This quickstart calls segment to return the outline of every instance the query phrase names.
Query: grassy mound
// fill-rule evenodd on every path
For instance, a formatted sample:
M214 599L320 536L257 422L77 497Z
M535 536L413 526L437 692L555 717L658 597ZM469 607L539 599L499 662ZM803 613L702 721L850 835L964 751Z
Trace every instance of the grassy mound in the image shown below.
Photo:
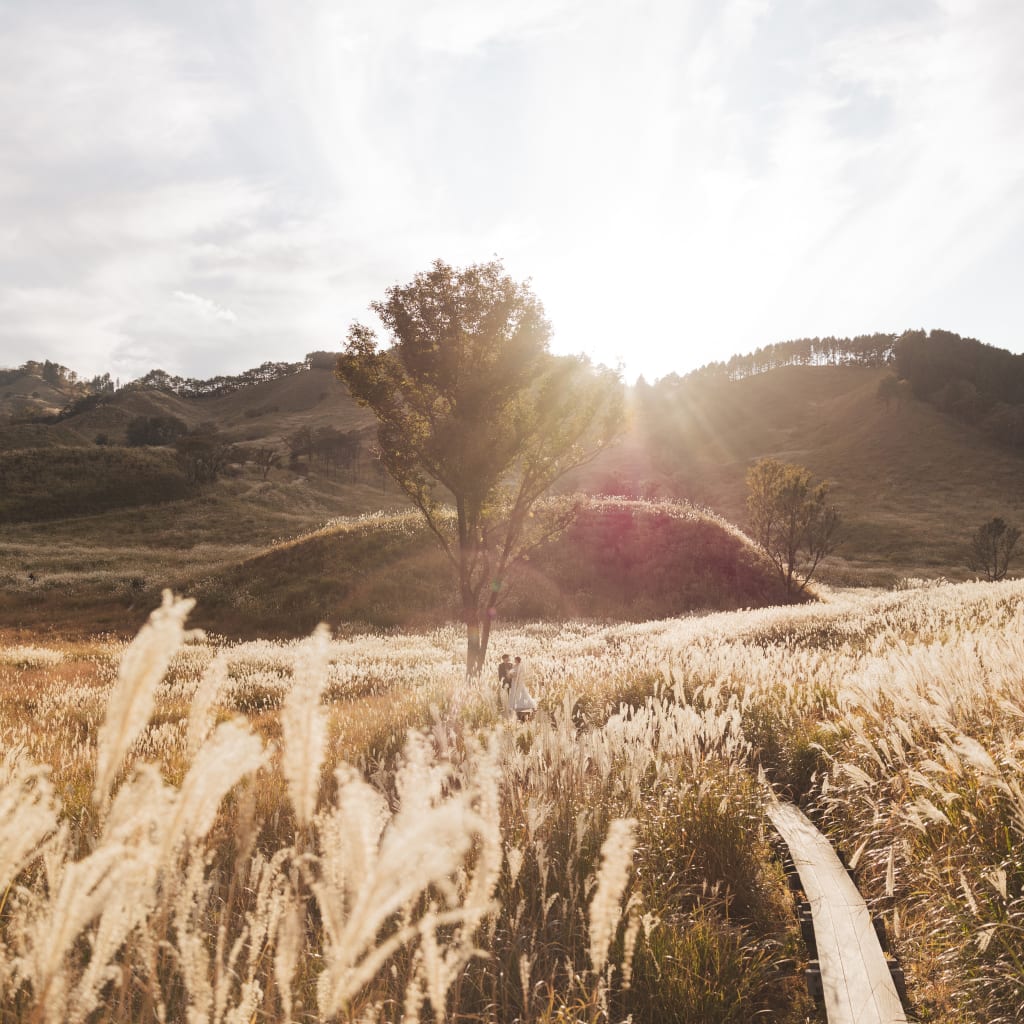
M688 505L613 499L584 499L575 523L512 573L500 609L501 619L561 619L579 617L639 620L668 616L700 609L727 609L783 603L785 594L772 569L745 536L722 519ZM310 535L277 546L222 573L182 586L199 598L198 624L225 634L303 635L318 623L361 622L383 627L428 625L459 618L452 571L416 512L337 521Z

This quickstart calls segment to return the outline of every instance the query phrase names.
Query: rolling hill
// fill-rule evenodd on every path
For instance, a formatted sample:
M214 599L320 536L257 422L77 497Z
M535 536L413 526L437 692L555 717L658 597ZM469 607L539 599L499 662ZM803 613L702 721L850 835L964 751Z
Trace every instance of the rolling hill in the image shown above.
M438 569L421 540L403 554L385 537L362 532L365 554L314 533L326 521L406 506L365 456L374 434L372 416L354 402L323 364L214 395L190 397L150 388L128 387L56 422L23 421L0 426L0 517L8 520L0 537L0 627L55 621L62 616L114 626L125 609L140 609L163 584L202 585L225 624L239 625L242 608L228 592L249 593L259 621L271 626L273 602L258 580L291 580L277 596L282 615L342 614L385 622L388 583L367 599L341 586L346 558L399 562L412 572L413 608L426 606ZM564 490L616 496L683 499L741 525L745 522L745 473L755 459L769 455L808 466L820 479L828 479L844 520L844 545L818 575L831 583L893 585L901 576L964 576L966 538L980 523L996 515L1024 524L1024 459L986 434L900 388L888 402L879 398L879 384L893 374L890 366L792 364L737 378L701 374L630 388L631 420L623 438L598 459L563 482ZM284 449L284 439L304 428L355 431L364 445L364 460L350 473L306 463L272 469L266 479L251 465L235 464L221 481L201 487L183 485L169 449L120 447L128 423L136 416L174 416L191 428L211 423L232 441ZM609 595L583 597L562 579L553 590L537 584L544 608L591 614L624 614ZM298 537L308 544L293 573L277 540ZM42 378L10 381L8 390L20 397ZM320 547L336 552L316 563ZM630 600L642 606L642 587Z
M55 415L71 401L85 393L84 386L74 383L62 376L47 374L50 379L44 379L44 364L32 363L16 370L0 370L0 424L12 417L23 417Z
M127 424L137 416L174 416L191 429L212 422L235 442L255 441L278 442L302 427L332 426L344 430L372 427L373 415L357 405L329 369L316 367L231 391L224 395L188 397L155 388L127 387L105 397L95 406L67 416L52 426L54 444L94 444L98 437L112 444L124 443ZM17 423L0 428L0 450L20 447L26 428L31 427L37 439L34 446L44 443L46 425ZM23 377L16 387L22 390L29 386ZM0 401L0 416L5 408Z
M706 381L654 388L657 393L635 404L632 428L619 446L570 482L570 486L599 491L673 495L707 506L736 523L745 522L745 474L751 462L766 455L807 466L820 479L831 480L833 499L843 512L845 544L825 575L838 582L891 582L898 575L963 574L963 551L968 533L995 514L1024 525L1024 459L980 432L906 393L887 404L878 398L879 383L893 373L889 368L787 366L734 381Z

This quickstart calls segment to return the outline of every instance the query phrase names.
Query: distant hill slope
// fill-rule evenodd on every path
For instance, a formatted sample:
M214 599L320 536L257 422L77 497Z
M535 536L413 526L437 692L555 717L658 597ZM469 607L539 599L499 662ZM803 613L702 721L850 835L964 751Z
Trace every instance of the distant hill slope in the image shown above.
M633 419L622 441L562 484L568 491L684 499L708 507L741 526L746 522L745 475L752 461L767 455L802 464L834 484L833 497L844 515L845 544L824 568L825 578L837 582L890 584L901 575L963 575L965 539L982 522L996 515L1024 526L1024 459L985 432L917 398L904 385L887 404L878 397L879 383L893 375L894 365L862 365L885 360L894 335L865 338L847 365L779 365L780 361L828 356L833 342L826 338L817 347L788 343L735 363L747 375L730 380L728 365L631 389ZM373 415L355 403L331 372L329 352L306 366L252 384L244 374L228 390L202 396L134 385L100 398L99 404L51 424L18 422L0 426L0 461L23 449L60 449L60 502L51 501L51 474L37 474L38 493L33 497L30 476L19 470L19 497L7 519L90 513L119 504L151 502L162 490L112 484L103 498L90 475L125 461L84 455L99 440L114 447L124 440L128 423L137 416L175 416L191 428L213 422L231 441L284 449L285 439L304 428L359 432L363 458L351 481L355 487L373 484L375 465L365 451L374 440ZM48 385L38 374L7 371L5 391L51 405L81 392L81 384ZM75 509L75 481L80 480L91 496ZM341 500L347 479L335 464L331 472ZM286 469L277 469L273 478L292 479Z
M888 582L892 574L961 570L966 536L983 521L997 514L1024 526L1024 460L981 433L906 393L887 404L878 397L879 383L893 372L886 368L789 366L737 380L700 380L651 389L635 411L633 426L622 443L570 484L605 491L621 486L669 494L707 505L736 523L745 523L745 472L755 459L768 455L807 466L820 478L833 481L833 496L843 513L845 542L831 577L844 581L843 560L855 579Z
M180 418L190 429L211 421L232 440L278 443L301 427L331 426L345 431L373 426L373 415L356 404L330 370L313 368L292 375L242 388L222 396L191 398L151 388L122 389L98 407L63 420L61 425L92 441L101 434L116 442L123 442L128 422L138 416L172 416Z
M88 397L83 411L62 416L57 422L19 421L0 425L0 522L50 520L195 497L211 489L188 485L171 447L124 447L128 425L138 417L172 417L183 422L189 431L212 423L228 441L240 444L238 460L244 459L247 446L264 446L277 450L281 463L288 462L287 438L305 428L357 432L362 440L358 469L342 469L335 463L328 467L331 479L342 484L348 479L358 491L377 475L366 450L372 442L374 417L350 398L345 388L326 367L311 367L283 377L246 386L219 396L186 397L156 388L131 386L111 394ZM33 386L48 388L54 401L70 398L38 377L8 371L7 388L17 392ZM305 473L310 470L308 457L299 468Z
M342 480L318 474L309 477L275 469L266 482L250 469L229 477L186 498L141 505L127 507L118 501L127 489L152 488L160 483L161 458L173 465L171 453L158 449L127 449L90 446L83 454L103 459L125 454L141 460L110 476L97 474L94 491L76 489L94 510L91 514L54 519L55 506L68 496L58 486L33 519L0 523L0 630L59 631L81 635L105 630L131 637L159 602L161 588L171 586L189 594L194 580L224 571L264 552L281 539L304 535L338 516L352 517L395 506L399 499L392 487L382 490L379 482ZM0 511L24 503L24 493L0 487ZM56 478L67 450L54 450L53 474ZM34 452L0 454L0 473L6 458L19 459Z
M586 498L574 524L511 575L501 617L521 619L592 617L638 620L663 617L699 609L729 609L780 603L785 595L771 566L743 535L717 517L681 504ZM193 582L186 590L197 597L196 624L231 635L253 631L301 635L323 620L333 625L350 620L382 626L433 624L460 618L455 584L444 558L417 513L407 512L338 522L304 537L278 545L223 572Z
M20 417L37 415L42 416L56 414L75 397L82 393L82 388L63 378L48 381L43 378L40 367L39 371L22 369L15 371L0 371L0 422L10 416Z

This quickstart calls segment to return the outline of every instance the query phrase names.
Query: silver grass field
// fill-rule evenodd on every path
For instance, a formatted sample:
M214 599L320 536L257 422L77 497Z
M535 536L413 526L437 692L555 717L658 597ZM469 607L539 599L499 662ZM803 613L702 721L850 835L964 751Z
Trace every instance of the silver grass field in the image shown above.
M801 802L846 856L872 909L885 919L921 1020L986 1023L1024 1020L1024 583L948 585L909 581L899 591L826 595L819 604L610 627L577 623L499 629L491 651L515 650L532 664L541 711L529 724L504 719L492 676L466 681L458 629L334 640L322 629L301 643L226 643L188 631L191 602L168 595L130 646L107 641L0 648L0 1021L593 1021L806 1021L813 1013L798 973L805 957L763 810L770 791Z

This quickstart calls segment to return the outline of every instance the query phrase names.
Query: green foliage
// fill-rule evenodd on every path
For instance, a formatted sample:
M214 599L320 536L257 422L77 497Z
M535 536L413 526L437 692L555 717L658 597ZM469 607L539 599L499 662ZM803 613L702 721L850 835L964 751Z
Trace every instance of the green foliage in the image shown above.
M751 759L765 774L779 794L783 794L795 802L799 802L812 793L817 782L828 765L827 746L833 734L822 727L820 720L780 702L773 703L753 702L743 712L744 735L751 744Z
M667 791L661 794L659 816L644 820L643 856L657 869L670 857L675 859L675 871L658 885L657 897L662 906L677 914L690 912L701 903L709 886L719 897L723 914L735 922L765 926L765 885L760 865L764 857L764 842L760 826L760 803L747 773L706 765L699 784L683 778L672 780ZM679 822L685 822L685 831L679 835Z
M25 375L32 375L40 377L49 384L56 386L68 383L74 383L77 379L77 375L66 367L50 360L41 361L33 360L28 360L15 369L0 369L0 385L7 384Z
M306 354L305 363L310 369L316 369L333 370L335 366L340 353L333 351L325 351L321 350Z
M384 300L370 304L391 335L391 346L380 351L373 331L355 323L335 371L356 399L376 413L381 463L419 510L455 572L468 636L467 670L479 672L486 650L491 618L505 575L544 535L556 532L565 523L558 519L534 531L530 513L535 502L563 474L594 457L619 427L622 411L622 385L613 373L592 368L584 358L555 358L547 351L551 328L528 285L514 282L497 260L458 270L439 260L407 285L390 287ZM451 498L456 516L447 515L444 502Z
M996 517L978 528L971 540L967 562L968 568L975 572L983 573L988 580L996 581L1005 578L1010 562L1016 553L1016 548L1021 535L1020 528L1009 526L1001 517Z
M267 362L237 375L223 375L207 379L185 378L169 374L161 369L155 369L126 386L135 389L152 389L188 398L201 398L220 397L250 386L278 380L297 374L307 369L307 362Z
M670 383L684 381L704 381L715 378L732 380L767 372L785 366L851 366L874 367L889 365L893 360L896 335L888 333L877 333L849 338L838 338L833 336L806 338L769 344L750 353L734 355L724 362L712 362L681 378L673 373L662 379Z
M637 1022L747 1022L770 1012L781 998L777 965L789 938L790 918L771 860L762 823L760 797L749 774L712 760L703 763L699 781L667 778L653 803L659 810L641 817L638 874L645 904L657 921L644 935L637 949L632 990L624 995L623 1006Z
M827 504L829 485L825 483L813 484L810 471L802 467L785 463L773 458L764 458L755 463L747 475L748 495L747 504L754 538L771 560L785 583L787 594L799 594L805 590L821 560L835 549L839 517L836 508Z
M277 447L268 445L259 445L239 450L238 455L255 464L259 470L264 481L268 478L270 470L279 466L281 459L281 452Z
M898 377L894 374L889 374L880 381L877 390L877 397L885 406L888 409L894 401L897 402L902 401L903 393Z
M113 395L108 391L90 393L74 399L58 414L57 420L61 421L82 414L93 411L108 403Z
M905 379L916 397L929 402L944 412L968 423L975 424L1002 443L1017 449L1024 448L1024 356L947 331L937 330L928 331L907 331L897 340L895 351L899 375Z

